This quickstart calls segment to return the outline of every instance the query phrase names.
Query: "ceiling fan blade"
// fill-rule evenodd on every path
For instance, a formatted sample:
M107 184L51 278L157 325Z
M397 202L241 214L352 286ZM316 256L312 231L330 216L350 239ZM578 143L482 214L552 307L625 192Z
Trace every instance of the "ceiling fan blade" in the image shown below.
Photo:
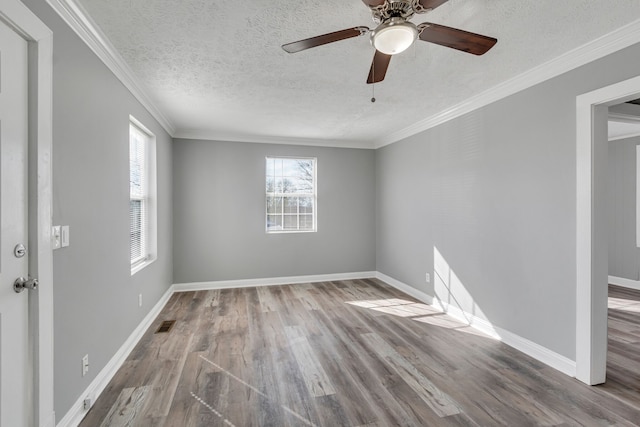
M430 10L432 10L447 2L449 0L420 0L419 3L425 11Z
M367 84L378 83L384 80L391 58L391 56L380 52L376 50L375 53L367 81Z
M385 1L386 0L362 0L364 4L371 8L380 6L384 5Z
M330 33L282 45L282 48L289 53L295 53L307 49L355 37L363 35L369 31L368 27L361 26Z
M492 48L497 43L497 39L490 37L453 28L431 23L423 23L418 26L419 36L421 40L459 50L477 55L482 55Z

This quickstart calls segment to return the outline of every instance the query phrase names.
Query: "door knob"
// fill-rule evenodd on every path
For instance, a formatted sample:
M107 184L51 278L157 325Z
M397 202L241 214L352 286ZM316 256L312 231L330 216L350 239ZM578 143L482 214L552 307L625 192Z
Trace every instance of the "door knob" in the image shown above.
M20 293L26 289L35 290L37 289L39 283L37 279L29 278L28 280L23 277L18 277L13 284L13 288L16 293Z

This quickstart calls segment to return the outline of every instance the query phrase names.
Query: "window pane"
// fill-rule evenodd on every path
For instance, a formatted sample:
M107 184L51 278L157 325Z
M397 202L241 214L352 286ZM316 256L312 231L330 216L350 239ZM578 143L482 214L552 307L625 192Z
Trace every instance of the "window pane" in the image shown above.
M130 237L131 261L141 258L143 255L143 204L142 200L130 200Z
M267 215L267 230L270 231L277 231L282 230L282 216L280 215Z
M270 214L275 214L280 213L282 212L283 198L281 197L267 196L267 213Z
M143 172L144 168L144 144L140 137L134 129L132 132L130 144L130 194L134 196L142 196L144 193L144 176Z
M299 217L300 229L301 230L313 230L313 215L300 215Z
M283 159L283 176L288 177L294 177L298 176L298 166L297 162L299 162L295 159Z
M292 182L290 178L289 178L284 177L281 181L281 185L280 190L283 193L291 193L295 192L295 189Z
M281 159L276 159L278 158L274 159L274 176L279 177L281 177L283 174L283 160Z
M297 177L308 180L311 183L313 179L313 159L296 159L297 167Z
M289 192L294 193L292 192L299 193L311 193L313 190L313 185L312 181L305 178L294 177L292 178L285 178L288 182L289 188Z
M285 215L284 218L284 229L287 230L297 230L297 222L298 218L297 215Z
M266 182L266 191L267 193L271 193L275 192L275 181L273 177L267 177Z
M314 209L313 208L313 198L307 197L300 197L299 200L300 205L300 209L299 212L302 213L309 213L309 214L313 213Z
M287 213L292 213L296 214L298 210L297 206L298 202L298 198L296 197L287 197L285 198L284 199L284 212Z

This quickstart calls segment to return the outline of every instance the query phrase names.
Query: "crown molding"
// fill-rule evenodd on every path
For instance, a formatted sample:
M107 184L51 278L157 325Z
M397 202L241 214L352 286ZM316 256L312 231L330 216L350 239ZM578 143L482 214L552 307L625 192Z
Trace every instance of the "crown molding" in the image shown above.
M636 20L595 40L570 51L558 57L491 88L435 115L424 119L399 131L393 132L373 141L376 149L399 141L439 125L531 87L625 48L640 42L640 20Z
M155 105L136 76L106 36L90 17L84 8L74 0L47 0L47 2L58 14L105 64L135 97L172 137L175 132L175 128L169 119Z
M241 142L288 145L307 146L316 146L332 148L376 149L371 141L344 140L337 140L306 138L257 135L245 134L225 134L214 132L191 130L180 130L175 133L174 138L233 142Z

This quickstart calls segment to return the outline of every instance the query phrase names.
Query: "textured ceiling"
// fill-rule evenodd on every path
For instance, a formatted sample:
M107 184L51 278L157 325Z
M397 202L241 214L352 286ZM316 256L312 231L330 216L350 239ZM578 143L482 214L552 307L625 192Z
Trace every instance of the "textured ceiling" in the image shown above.
M280 46L285 43L325 33L361 25L374 28L369 9L359 0L246 0L242 1L192 0L78 0L90 16L123 57L157 106L175 126L177 136L186 135L220 139L322 139L334 144L374 141L436 114L494 86L640 18L640 1L630 0L452 0L428 14L414 16L413 23L428 21L496 37L498 44L485 55L480 57L418 41L408 51L393 57L386 79L375 87L376 103L371 103L372 87L365 83L374 51L366 35L293 54L286 54Z

